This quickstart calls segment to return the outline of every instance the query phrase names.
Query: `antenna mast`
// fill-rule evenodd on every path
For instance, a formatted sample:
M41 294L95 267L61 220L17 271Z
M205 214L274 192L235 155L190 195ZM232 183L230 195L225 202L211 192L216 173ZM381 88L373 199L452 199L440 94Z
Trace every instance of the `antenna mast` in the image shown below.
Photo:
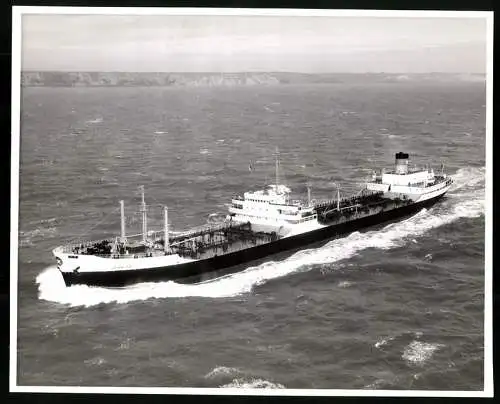
M147 212L145 200L144 190L144 186L143 185L139 188L141 188L142 201L141 206L141 210L143 218L143 242L146 242L147 236Z
M278 193L279 177L279 151L277 146L276 149L276 184L276 193Z
M339 185L337 185L337 210L340 211L340 196Z
M125 224L124 205L124 201L122 200L120 201L121 215L121 241L124 243L126 241Z
M168 209L166 205L164 208L164 251L166 255L170 252L169 237L168 215Z

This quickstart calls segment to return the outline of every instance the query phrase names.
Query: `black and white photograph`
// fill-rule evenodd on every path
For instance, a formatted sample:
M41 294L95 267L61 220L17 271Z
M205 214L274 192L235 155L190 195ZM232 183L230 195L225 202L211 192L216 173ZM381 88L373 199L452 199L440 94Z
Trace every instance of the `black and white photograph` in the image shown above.
M493 396L491 287L492 275L492 12L170 8L13 7L12 155L10 391L286 395Z

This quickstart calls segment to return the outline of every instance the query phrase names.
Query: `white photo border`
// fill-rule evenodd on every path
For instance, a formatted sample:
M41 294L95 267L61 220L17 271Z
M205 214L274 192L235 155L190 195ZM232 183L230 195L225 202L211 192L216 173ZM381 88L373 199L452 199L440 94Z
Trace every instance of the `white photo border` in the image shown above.
M20 6L14 6L12 13L12 60L11 175L10 292L10 344L9 385L11 392L70 393L135 394L245 395L274 396L361 396L412 397L493 397L494 392L493 377L493 318L492 314L493 272L492 263L493 239L493 116L493 11L433 11L407 10L403 11L373 10L276 9L196 8L80 7ZM230 16L345 17L435 18L472 18L485 19L487 23L486 82L486 151L485 232L485 283L484 306L484 391L382 390L320 389L194 388L152 387L124 387L18 386L17 381L17 344L18 288L19 182L20 156L20 102L21 84L22 16L28 14L87 15L132 15L136 16L159 15L211 15Z

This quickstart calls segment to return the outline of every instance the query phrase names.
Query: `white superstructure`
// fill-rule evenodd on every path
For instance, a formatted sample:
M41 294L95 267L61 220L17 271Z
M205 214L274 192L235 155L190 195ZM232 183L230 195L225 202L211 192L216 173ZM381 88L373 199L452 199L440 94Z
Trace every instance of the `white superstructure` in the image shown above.
M232 204L229 210L231 220L239 222L250 222L257 231L261 231L271 230L275 231L281 229L280 233L287 233L290 229L300 224L302 228L309 223L317 222L317 217L314 211L314 206L309 201L306 203L300 200L291 200L289 196L291 190L283 185L270 185L267 189L244 193L243 197L237 197L232 200Z
M230 220L243 223L250 222L256 231L275 231L281 235L286 235L299 228L303 231L306 231L321 227L317 221L317 216L310 198L310 190L308 187L308 201L292 200L290 197L291 190L286 186L279 183L279 154L277 151L276 156L276 183L268 186L267 189L250 192L245 192L242 197L240 196L233 198L231 206L229 209L230 216Z
M446 174L436 175L433 169L416 169L410 170L408 167L408 154L400 152L396 154L395 169L388 172L383 171L380 175L374 174L372 182L367 183L367 189L373 191L380 191L384 192L384 196L391 198L408 198L415 202L422 202L445 193L451 185L452 181Z
M233 198L229 211L231 220L239 222L250 222L255 230L270 231L276 231L281 235L291 235L301 233L323 227L323 224L319 223L315 207L310 200L310 191L307 202L290 199L290 189L278 182L279 176L278 172L279 162L277 153L276 174L276 184L270 185L267 189L244 193L243 196ZM452 181L446 174L436 175L432 169L409 169L408 162L409 155L401 152L396 154L395 168L391 171L384 171L379 175L374 175L372 182L366 183L367 191L383 192L383 197L391 199L408 199L414 202L422 202L445 193L451 185ZM343 202L337 192L337 203Z

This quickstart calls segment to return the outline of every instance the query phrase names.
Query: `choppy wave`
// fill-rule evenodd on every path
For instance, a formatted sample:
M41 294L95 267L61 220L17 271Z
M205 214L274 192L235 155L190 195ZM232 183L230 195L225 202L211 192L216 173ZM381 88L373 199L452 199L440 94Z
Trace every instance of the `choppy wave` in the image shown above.
M388 337L386 338L382 338L374 344L375 349L376 348L379 348L388 344L389 342L394 340L396 338L394 337Z
M86 123L99 123L103 122L103 118L101 117L96 117L98 118L91 119L86 121Z
M387 389L397 385L398 377L393 372L389 371L379 371L381 372L376 372L373 376L376 378L374 382L364 386L363 389L369 389L373 390L380 389Z
M283 385L278 383L274 383L269 381L258 378L254 379L247 380L243 379L235 379L230 383L220 386L223 388L252 388L273 389L283 389L286 387Z
M88 366L100 366L106 363L106 360L100 357L97 357L85 360L84 359L84 364Z
M444 346L443 344L437 344L427 343L415 340L406 347L401 357L410 364L414 364L421 365L433 356L434 352Z
M337 287L342 288L347 288L353 285L353 283L349 281L340 281L337 285Z
M122 303L153 298L174 298L194 296L212 298L223 298L251 292L253 288L269 280L281 277L295 272L309 270L315 265L328 264L347 259L368 248L389 249L402 246L432 229L451 223L462 218L472 218L484 215L484 187L477 188L478 184L484 183L484 169L468 169L460 169L456 174L454 187L450 192L457 196L464 192L470 192L473 188L473 195L464 200L460 198L453 198L445 204L429 210L424 209L406 220L388 225L382 229L362 233L356 232L342 239L334 240L319 248L303 250L280 262L270 261L249 268L244 271L207 282L193 285L178 284L172 281L156 283L144 283L121 289L110 289L78 285L66 288L60 275L55 267L49 267L38 276L36 281L39 285L39 298L73 306L89 306L113 302Z
M454 183L450 190L450 194L454 194L458 191L464 188L473 187L482 184L483 188L482 190L484 193L485 177L486 171L485 167L466 167L458 170L453 176Z
M212 370L204 376L206 379L210 379L222 376L233 376L233 375L241 373L241 371L237 368L228 367L222 366L218 366Z
M57 230L57 228L53 226L45 227L41 226L31 230L19 231L19 246L21 247L26 246L30 246L34 245L36 241L50 237L55 237ZM55 222L50 220L45 223L51 224Z
M223 212L216 212L211 214L210 214L207 219L207 223L210 224L223 223L226 218L227 214Z

